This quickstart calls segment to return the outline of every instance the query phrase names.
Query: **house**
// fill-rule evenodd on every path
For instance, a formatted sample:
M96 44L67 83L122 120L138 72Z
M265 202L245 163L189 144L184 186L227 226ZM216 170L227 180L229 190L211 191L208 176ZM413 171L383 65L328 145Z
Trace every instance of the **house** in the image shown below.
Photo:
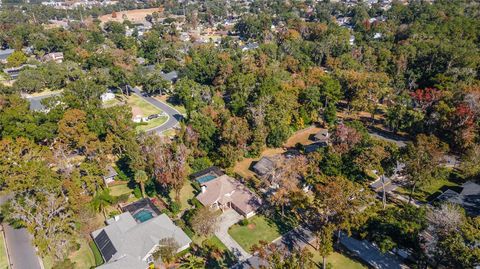
M100 97L102 101L103 102L104 102L115 99L115 94L111 92L105 92L107 93L103 93Z
M221 176L201 184L201 193L196 197L202 205L218 210L219 209L223 211L231 208L233 209L246 218L253 216L261 205L261 200L245 186L236 180L227 175L223 175Z
M384 192L383 191L383 187L385 188L385 192L388 193L394 190L399 186L397 185L392 183L392 181L390 178L383 175L379 177L368 186L375 192L380 193Z
M54 53L49 53L43 56L42 58L43 62L53 61L57 63L62 63L64 58L63 52L52 52Z
M259 44L255 42L251 43L249 43L241 47L242 52L243 51L247 51L252 50L259 48Z
M314 135L313 138L314 141L319 142L327 143L328 144L330 136L328 129L322 129Z
M98 230L94 231L91 235L100 252L105 263L97 268L102 269L147 269L154 261L152 255L158 248L161 240L171 238L176 242L178 247L177 253L186 249L190 246L191 240L180 228L176 226L166 214L159 215L142 221L142 218L134 218L130 212L125 212L106 221L107 226Z
M457 204L465 209L466 213L471 216L480 216L480 185L472 181L468 181L463 184L457 189L449 189L445 191L436 198L432 203L447 202Z
M3 69L3 72L7 75L13 80L17 79L21 71L25 68L35 68L38 66L28 64L24 64L18 67L14 67Z
M266 157L262 157L253 167L253 171L258 175L262 177L263 176L264 176L270 172L275 168L276 160L275 161L274 157L270 157L264 156Z
M178 78L178 72L176 71L172 71L168 73L161 72L160 76L165 80L173 84L174 83L175 83Z
M7 63L7 59L14 51L14 49L7 49L3 50L0 50L0 63L5 64Z
M106 170L107 170L107 173L103 178L105 185L107 185L114 182L116 177L118 174L115 169L111 166L108 166Z

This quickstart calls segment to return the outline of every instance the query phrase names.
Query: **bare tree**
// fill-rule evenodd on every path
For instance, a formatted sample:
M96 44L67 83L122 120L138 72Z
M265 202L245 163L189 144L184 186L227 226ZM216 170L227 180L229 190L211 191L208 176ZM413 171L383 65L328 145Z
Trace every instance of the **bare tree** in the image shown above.
M218 228L218 216L217 212L213 211L206 207L201 207L203 208L198 208L193 216L190 221L192 227L195 232L201 235L209 235L215 232Z

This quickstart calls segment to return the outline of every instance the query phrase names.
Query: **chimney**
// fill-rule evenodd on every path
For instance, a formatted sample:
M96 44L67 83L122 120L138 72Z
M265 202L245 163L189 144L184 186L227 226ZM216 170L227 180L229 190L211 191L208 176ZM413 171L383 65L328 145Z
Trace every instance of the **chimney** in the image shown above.
M202 185L204 186L201 186L201 192L204 193L205 193L206 189L206 186Z

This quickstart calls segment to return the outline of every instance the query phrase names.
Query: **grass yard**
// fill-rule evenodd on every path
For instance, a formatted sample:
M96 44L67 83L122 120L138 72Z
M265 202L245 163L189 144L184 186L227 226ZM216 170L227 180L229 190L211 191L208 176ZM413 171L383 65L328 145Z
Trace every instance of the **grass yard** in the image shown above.
M100 252L98 248L94 242L92 241L90 241L89 244L89 246L92 251L93 257L94 255L95 266L99 266L100 265L104 262Z
M133 190L129 188L127 183L123 184L120 184L112 186L109 187L110 191L110 194L113 196L119 196L124 194L128 194L133 192Z
M90 268L96 265L95 261L95 257L92 250L89 245L88 242L82 239L79 243L80 243L80 249L69 256L70 260L75 263L75 268L81 269L86 268Z
M439 179L434 181L427 185L417 188L413 196L414 199L423 202L429 202L430 199L434 194L442 192L448 187L454 187L459 186L459 184L455 182L448 179ZM398 192L406 196L410 195L410 189L402 187L401 187L397 189L397 193Z
M332 269L342 269L346 268L351 269L365 269L369 268L365 266L359 262L348 257L338 252L334 252L329 255L326 259L327 263L332 265ZM310 247L309 248L310 252L314 255L312 259L317 265L320 268L322 268L322 258L316 250Z
M233 225L228 231L231 237L247 251L250 251L253 245L257 244L261 241L271 242L282 235L279 227L272 221L261 215L257 215L249 219L249 224L245 226L242 226L238 224Z
M195 195L195 191L193 187L190 182L191 181L186 181L180 192L180 196L181 210L189 209L190 207L188 200L192 199ZM173 202L175 199L175 192L172 190L169 195Z
M170 106L174 108L183 115L186 115L186 108L182 105L175 104L170 101L169 100L170 96L166 95L163 95L154 97L156 99L168 104Z
M166 116L162 116L160 117L146 122L146 124L141 124L137 126L137 130L142 131L146 131L150 129L154 128L161 125L167 121L167 117Z
M0 234L0 269L8 269L9 267L7 255L5 245L4 236L2 231Z
M140 97L134 94L130 95L125 102L132 107L133 116L141 115L141 116L145 117L150 115L155 114L161 113L161 110L160 110Z

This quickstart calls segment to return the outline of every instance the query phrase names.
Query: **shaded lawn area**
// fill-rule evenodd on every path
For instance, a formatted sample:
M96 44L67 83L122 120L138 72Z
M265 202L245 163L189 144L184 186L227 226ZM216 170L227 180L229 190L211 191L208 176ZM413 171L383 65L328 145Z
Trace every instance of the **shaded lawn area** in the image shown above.
M166 122L168 118L167 116L160 116L160 117L153 119L147 122L142 123L137 125L136 129L139 131L148 131L148 130L159 126Z
M87 242L86 240L81 239L80 241L79 239L80 246L79 250L78 250L70 255L70 260L75 263L75 268L90 268L97 265L95 261L95 257L93 252L90 246Z
M331 264L331 268L334 269L342 269L346 268L351 269L367 269L368 267L363 265L363 264L341 253L334 251L329 255L326 259L327 264ZM322 268L322 260L323 262L321 255L314 248L310 247L308 249L313 255L313 256L312 260L316 263L319 268Z
M281 236L282 230L275 222L265 217L266 216L256 215L249 219L249 224L244 226L237 224L233 225L228 231L231 237L247 251L251 251L252 246L259 243L261 241L271 242Z
M1 232L0 235L0 269L5 269L9 268L8 259L7 257L5 245L3 232Z
M183 105L172 102L172 97L171 97L167 95L162 95L160 96L155 96L154 98L168 104L168 105L172 107L182 114L182 115L186 115L186 109Z
M186 180L180 192L180 202L181 206L180 210L185 210L190 208L191 207L187 200L189 200L195 197L195 190L192 185L190 181ZM170 199L175 202L175 194L174 190L171 190L169 194Z
M412 197L416 200L423 202L428 202L430 201L439 194L444 191L449 187L456 187L460 185L460 184L449 179L437 179L429 184L417 188L415 192ZM396 191L408 197L410 194L410 189L405 187L399 187Z

